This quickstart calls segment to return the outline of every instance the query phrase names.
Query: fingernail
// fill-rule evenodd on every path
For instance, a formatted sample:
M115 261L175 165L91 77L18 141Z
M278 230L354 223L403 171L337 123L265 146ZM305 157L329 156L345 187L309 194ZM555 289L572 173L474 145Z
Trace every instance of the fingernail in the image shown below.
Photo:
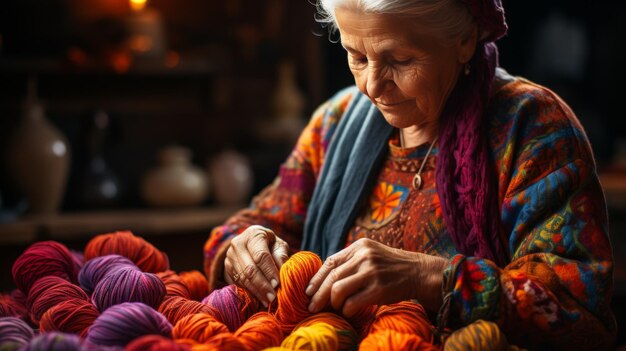
M315 305L314 303L311 303L308 307L309 312L314 313L315 311L316 306Z
M312 292L313 286L310 284L306 287L305 294L310 295L308 296L312 295L313 291Z
M272 287L275 289L278 285L278 281L276 279L272 279L271 282Z
M266 295L269 302L271 302L275 299L275 295L272 293L267 293L267 295Z

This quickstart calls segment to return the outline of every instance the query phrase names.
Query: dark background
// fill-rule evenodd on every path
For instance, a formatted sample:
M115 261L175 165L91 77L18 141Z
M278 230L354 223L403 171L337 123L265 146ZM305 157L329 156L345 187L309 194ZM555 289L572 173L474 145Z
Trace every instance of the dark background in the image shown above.
M295 63L297 86L307 100L299 121L304 124L314 108L339 89L353 83L340 45L331 43L328 33L314 21L314 7L306 0L246 0L219 2L201 0L151 1L148 5L161 13L166 28L167 58L178 57L180 63L173 70L160 64L132 59L129 66L121 69L115 65L129 58L122 45L125 35L123 20L129 11L127 2L119 0L7 0L0 3L0 155L6 155L8 141L19 121L28 76L37 75L39 96L45 104L47 116L68 139L73 151L70 177L61 213L96 211L104 208L120 210L146 208L137 191L141 176L154 162L154 155L159 148L173 142L190 147L195 164L202 166L214 155L229 147L249 157L255 177L254 191L258 191L270 182L293 144L293 135L269 136L259 133L259 127L275 124L270 100L277 83L277 67L285 58ZM520 75L553 89L571 106L587 130L601 170L613 169L626 152L626 120L622 110L626 69L626 3L622 1L545 0L505 1L510 33L499 42L501 65L514 75ZM112 119L102 147L104 156L125 190L116 201L105 206L88 206L80 200L81 171L88 161L93 116L96 110L104 110ZM14 221L28 211L28 206L11 178L7 163L0 161L0 221ZM191 247L198 251L197 258L186 261L176 269L200 269L200 249L207 231L148 238L158 246L182 249ZM28 244L0 246L2 258L1 289L11 289L10 264ZM623 253L625 244L619 236L624 228L625 208L610 206L612 235L616 253ZM626 306L626 286L616 285L615 306ZM67 241L68 246L81 249L93 232L84 237ZM626 313L623 307L615 307L616 317L623 326ZM215 206L214 200L209 198L202 206ZM625 344L624 332L620 331L619 344Z

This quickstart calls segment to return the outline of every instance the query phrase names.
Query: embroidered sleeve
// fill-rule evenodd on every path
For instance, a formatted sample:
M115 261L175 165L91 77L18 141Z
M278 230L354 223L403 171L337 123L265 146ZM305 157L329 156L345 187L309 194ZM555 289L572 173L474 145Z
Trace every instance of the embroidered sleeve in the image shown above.
M452 260L448 271L456 271L452 302L454 315L462 325L479 319L494 320L501 326L512 343L530 347L547 347L551 349L603 349L610 346L617 330L610 308L613 264L603 192L599 183L590 147L580 125L567 106L552 93L544 89L537 88L516 96L513 107L509 104L497 112L512 114L505 124L491 129L503 131L493 139L501 139L497 163L500 170L500 195L504 228L509 237L509 246L512 256L511 263L502 270L489 260L457 255Z
M318 108L300 136L293 150L281 167L275 180L253 199L249 207L238 212L223 225L213 229L204 247L204 268L209 280L210 287L216 287L223 274L223 263L230 240L251 225L260 225L272 229L279 237L288 242L291 250L297 250L300 245L308 204L313 192L316 181L323 163L325 153L338 121L353 96L353 87L342 91Z

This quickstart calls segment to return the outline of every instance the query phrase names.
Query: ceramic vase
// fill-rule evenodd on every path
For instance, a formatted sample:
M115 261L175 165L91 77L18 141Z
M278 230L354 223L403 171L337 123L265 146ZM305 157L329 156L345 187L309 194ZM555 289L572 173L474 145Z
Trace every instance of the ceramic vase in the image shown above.
M195 166L191 163L191 154L190 150L184 147L176 146L172 146L162 149L158 154L159 166L147 172L143 180L141 190L144 201L151 206L162 207L172 207L195 206L200 204L208 197L209 186L207 176L199 167Z
M209 161L208 170L213 186L213 197L217 203L224 205L239 205L245 203L249 196L252 190L254 179L252 170L248 159L243 155L233 150L224 150Z

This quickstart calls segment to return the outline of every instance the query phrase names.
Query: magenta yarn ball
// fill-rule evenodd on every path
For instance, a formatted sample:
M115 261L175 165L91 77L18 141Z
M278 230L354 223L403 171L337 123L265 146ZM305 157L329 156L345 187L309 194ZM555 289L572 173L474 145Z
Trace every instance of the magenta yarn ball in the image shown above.
M157 309L164 297L166 292L165 286L159 277L154 274L141 272L135 268L125 267L113 271L106 275L97 285L91 297L92 302L101 312L114 305L126 302L140 302Z
M112 306L104 311L95 321L88 330L87 342L94 345L113 346L124 346L135 339L142 336L149 335L160 335L166 337L171 338L172 326L164 316L146 304L135 302L129 302Z
M80 285L87 293L91 294L101 279L109 273L120 268L127 267L139 269L130 259L119 255L113 254L115 255L107 255L94 258L87 262L78 273L78 281Z
M51 276L56 276L76 284L78 271L80 270L81 264L77 258L62 244L52 241L45 241L36 243L27 248L17 259L14 263L12 269L13 280L18 288L27 295L35 282L42 277Z
M61 278L56 276L48 276L40 279L33 285L27 299L27 306L30 312L30 317L32 321L38 324L42 315L49 309L60 303L73 298L89 301L88 296L79 286L72 284Z

